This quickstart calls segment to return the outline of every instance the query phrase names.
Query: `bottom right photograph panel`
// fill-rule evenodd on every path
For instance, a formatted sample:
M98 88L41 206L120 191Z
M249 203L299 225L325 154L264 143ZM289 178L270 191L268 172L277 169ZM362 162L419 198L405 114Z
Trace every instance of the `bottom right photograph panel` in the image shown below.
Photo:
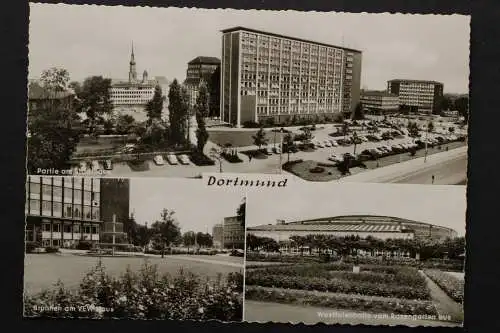
M466 186L349 183L294 186L279 192L248 193L246 204L246 234L244 320L250 322L304 323L425 326L462 326L463 322L466 204Z

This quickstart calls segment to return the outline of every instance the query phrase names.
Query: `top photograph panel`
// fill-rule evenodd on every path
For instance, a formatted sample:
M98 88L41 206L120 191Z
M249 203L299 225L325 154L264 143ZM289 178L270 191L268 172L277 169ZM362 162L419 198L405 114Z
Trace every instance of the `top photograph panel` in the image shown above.
M30 174L56 176L153 177L200 178L202 174L215 172L279 174L311 182L374 182L453 185L466 183L469 103L469 55L470 17L458 15L424 15L207 9L155 8L30 4L27 169Z

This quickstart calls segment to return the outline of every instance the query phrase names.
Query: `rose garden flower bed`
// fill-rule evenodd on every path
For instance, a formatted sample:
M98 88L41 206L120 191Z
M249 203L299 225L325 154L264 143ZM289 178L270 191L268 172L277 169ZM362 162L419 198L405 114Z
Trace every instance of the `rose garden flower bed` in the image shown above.
M347 294L329 294L300 290L279 290L268 288L246 285L245 299L262 301L301 305L306 305L332 308L342 310L350 310L363 311L375 313L390 313L412 315L428 315L437 316L437 312L435 307L431 301L423 300L412 300L382 297Z
M113 278L106 273L103 265L100 263L84 277L78 289L74 291L67 289L60 281L56 285L56 290L47 290L33 296L25 295L24 316L31 317L54 318L87 318L92 319L115 318L142 319L204 320L215 319L225 321L240 321L242 317L242 300L243 278L240 273L231 273L223 280L221 276L214 282L180 270L177 276L162 275L158 274L156 266L145 263L141 270L137 273L128 270L119 278Z
M373 266L361 267L361 273L349 272L351 265L341 264L311 264L307 265L298 265L282 267L272 267L251 269L246 272L246 285L254 285L266 287L284 288L327 292L360 294L373 296L394 297L408 299L419 299L423 300L430 299L430 295L423 277L419 275L416 269L404 267L395 267Z
M446 294L456 301L462 303L464 295L464 282L456 277L439 270L429 269L425 269L424 272L429 278L435 282L438 286L444 290Z

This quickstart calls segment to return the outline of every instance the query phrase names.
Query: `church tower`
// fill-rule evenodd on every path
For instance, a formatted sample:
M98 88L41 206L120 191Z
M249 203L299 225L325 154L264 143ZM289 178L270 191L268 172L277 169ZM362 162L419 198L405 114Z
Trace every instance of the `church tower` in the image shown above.
M134 53L133 42L132 44L131 57L129 67L129 82L131 83L135 83L137 80L136 64L135 61Z

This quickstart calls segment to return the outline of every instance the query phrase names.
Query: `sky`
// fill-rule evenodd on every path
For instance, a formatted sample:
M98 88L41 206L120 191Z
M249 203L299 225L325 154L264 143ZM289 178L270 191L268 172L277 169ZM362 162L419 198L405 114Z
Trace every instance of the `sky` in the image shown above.
M308 183L302 186L296 185L280 192L278 201L277 193L267 192L262 192L257 195L248 194L246 212L246 226L252 226L276 223L279 218L287 222L306 219L329 217L343 215L377 215L398 217L451 228L458 232L459 236L465 236L466 206L466 186L451 185L449 186L431 185L393 184L350 183L332 184L316 184Z
M219 9L158 8L138 7L50 4L30 4L30 11L29 78L38 78L43 70L52 67L62 67L68 70L72 80L80 81L91 75L101 75L115 79L127 79L131 45L133 41L138 75L146 69L150 77L164 76L170 79L184 80L188 62L199 55L221 57L221 29L240 26L357 49L363 51L361 88L385 90L387 80L400 78L443 81L445 93L468 93L470 16L456 15L363 14L353 13L243 10Z
M173 210L182 232L191 231L212 233L212 228L215 224L222 223L224 217L234 216L245 195L241 193L236 194L230 191L213 190L205 186L201 180L197 179L171 178L130 178L130 211L134 213L136 223L150 225L160 219L160 215L163 209Z

